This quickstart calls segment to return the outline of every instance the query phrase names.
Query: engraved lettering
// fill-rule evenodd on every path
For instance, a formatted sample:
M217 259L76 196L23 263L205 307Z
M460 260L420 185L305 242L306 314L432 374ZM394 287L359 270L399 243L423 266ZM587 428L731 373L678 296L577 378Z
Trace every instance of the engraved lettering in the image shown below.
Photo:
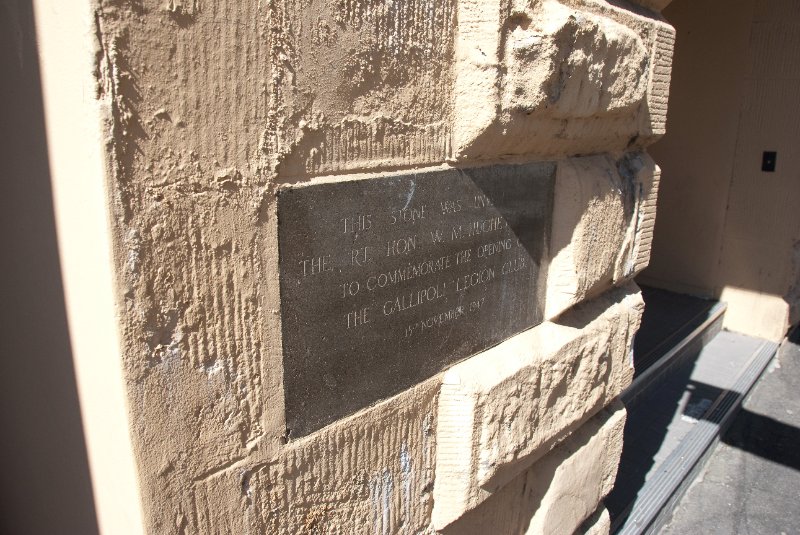
M480 300L470 302L469 307L470 312L473 312L479 310L483 305L485 301L485 297L483 297L479 299Z
M453 264L451 255L449 255L432 259L428 259L415 264L410 263L390 271L381 273L377 275L372 275L367 278L366 284L369 291L373 291L379 288L384 288L391 285L398 284L416 278L440 272L449 269Z
M390 214L391 220L391 224L394 225L400 223L416 223L418 220L425 219L425 204L418 208L407 208L392 210Z
M503 164L465 169L431 170L297 185L283 184L277 191L277 225L284 394L287 427L292 427L292 438L301 437L381 399L386 399L425 380L448 366L542 322L556 164L552 162L521 165Z
M428 329L441 326L447 323L458 320L466 315L466 312L463 306L459 306L437 314L420 321L418 324L421 333Z
M475 221L471 223L468 229L468 236L473 236L497 231L506 228L506 222L500 217L495 217L488 219Z
M413 308L417 307L423 304L440 299L445 296L445 291L446 283L442 283L437 285L422 289L398 296L393 300L385 301L383 308L384 315L387 316Z
M413 336L418 326L417 324L411 324L406 327L404 335L406 339L412 336Z
M365 265L369 259L368 251L369 247L365 246L363 247L351 250L351 265L358 266L360 267Z
M345 283L341 284L342 294L342 298L350 296L350 297L354 296L358 294L360 290L360 283L357 281L351 281L353 282Z
M507 238L507 239L481 245L477 250L477 255L479 258L488 257L508 250L514 246L514 240Z
M504 263L501 269L501 273L504 275L515 272L523 270L527 266L526 262L525 257L521 256L513 260L508 262Z
M353 217L341 218L340 223L342 222L343 234L363 232L372 228L372 214L366 214L364 215L358 215Z
M464 306L460 306L438 313L406 326L404 334L406 338L413 337L422 334L426 331L435 327L439 327L450 322L456 321L466 316L467 312Z
M333 267L330 264L330 255L324 255L326 256L316 257L309 259L305 259L298 262L302 267L304 276L316 275L325 272L329 272L333 271Z
M346 317L347 319L347 327L348 329L364 325L370 323L368 316L368 311L369 307L365 307L360 309L347 313Z
M386 256L393 256L410 253L417 248L417 236L415 235L388 241L387 244L387 251Z
M474 208L481 208L490 207L494 206L493 202L485 195L474 195Z
M456 213L462 210L462 200L447 200L440 202L441 210L442 214L445 215Z
M466 275L462 276L455 280L456 292L462 292L471 287L485 284L495 279L496 277L495 269L490 266L479 271Z

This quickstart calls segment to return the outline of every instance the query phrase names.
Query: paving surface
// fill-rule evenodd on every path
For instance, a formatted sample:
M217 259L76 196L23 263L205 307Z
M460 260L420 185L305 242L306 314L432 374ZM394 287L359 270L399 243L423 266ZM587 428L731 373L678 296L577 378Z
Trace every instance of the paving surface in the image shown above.
M649 498L643 494L645 482L657 472L661 465L681 443L718 397L733 386L739 374L762 343L760 339L734 333L722 331L704 347L692 353L673 369L663 381L640 396L633 405L628 405L628 417L625 427L624 445L615 487L604 502L613 519L626 515L629 507Z
M613 519L626 515L628 508L651 499L643 494L645 482L657 473L663 462L677 449L718 397L733 386L749 360L762 344L762 340L735 333L722 331L704 347L686 357L681 364L673 368L661 382L641 395L634 404L628 406L628 417L625 428L624 445L615 487L606 499L605 503Z
M634 340L635 370L636 377L642 373L660 357L707 319L716 301L676 293L646 286L640 286L646 305L640 329Z
M757 383L731 427L716 448L704 470L700 474L675 509L671 522L661 531L662 535L705 534L755 535L772 534L800 535L800 347L796 330L794 336L781 347L777 358Z

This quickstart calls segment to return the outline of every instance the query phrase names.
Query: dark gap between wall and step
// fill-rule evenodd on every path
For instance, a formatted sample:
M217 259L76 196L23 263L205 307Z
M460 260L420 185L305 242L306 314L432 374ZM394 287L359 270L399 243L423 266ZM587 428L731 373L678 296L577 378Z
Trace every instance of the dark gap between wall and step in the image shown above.
M641 328L634 349L635 380L621 396L628 410L623 452L615 487L604 502L612 517L612 532L630 534L653 533L658 530L696 471L702 467L704 459L738 410L742 401L775 353L778 345L758 339L720 330L725 306L716 302L645 287L642 291L646 306Z

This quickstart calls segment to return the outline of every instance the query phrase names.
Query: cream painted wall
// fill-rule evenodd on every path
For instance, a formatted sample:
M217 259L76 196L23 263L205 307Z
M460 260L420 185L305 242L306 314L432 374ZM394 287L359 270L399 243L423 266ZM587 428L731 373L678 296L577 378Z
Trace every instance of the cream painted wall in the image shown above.
M737 331L779 340L787 331L797 272L794 245L800 236L800 219L795 205L800 196L798 143L800 139L800 100L797 93L800 76L800 5L791 1L742 1L738 10L730 10L727 1L675 1L663 12L678 30L667 134L651 151L663 170L652 261L641 281L679 291L721 298L729 303L725 326ZM761 172L762 151L778 151L776 173Z
M775 339L784 336L789 323L790 307L796 307L797 298L794 288L798 281L798 249L800 245L800 152L796 149L800 143L800 4L792 0L771 1L759 0L755 5L747 59L749 66L746 77L728 204L728 209L720 259L720 280L723 285L722 297L732 304L725 322L730 329L761 333L766 337ZM777 152L777 164L775 173L761 172L762 152L766 150Z
M49 167L36 37L32 4L26 0L7 0L0 3L0 95L3 103L0 107L0 221L1 236L0 271L3 275L0 314L0 463L0 534L76 534L95 535L99 533L85 436L81 416L62 280L63 267L59 260Z
M67 323L98 525L101 533L137 534L144 533L137 474L135 470L121 364L118 313L114 296L111 254L111 235L106 187L106 164L103 125L104 103L96 98L97 86L93 74L95 66L95 22L92 4L83 0L53 3L45 0L33 0L33 5L48 157Z
M742 59L747 50L749 21L752 17L752 0L745 0L739 10L724 9L724 0L700 1L676 0L665 9L665 16L675 25L677 33L666 136L651 148L651 153L663 172L651 263L644 276L648 281L690 293L715 295L718 278L717 268L722 239L726 206L736 142L736 130L743 86L741 73Z

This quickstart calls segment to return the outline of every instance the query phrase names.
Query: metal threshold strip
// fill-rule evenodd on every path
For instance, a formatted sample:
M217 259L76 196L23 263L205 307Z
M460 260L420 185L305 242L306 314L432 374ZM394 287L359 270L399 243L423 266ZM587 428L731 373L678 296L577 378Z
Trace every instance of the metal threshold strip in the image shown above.
M743 401L774 356L779 346L775 343L763 341L750 358L745 368L731 388L722 392L680 444L664 461L655 474L645 483L629 515L623 519L624 524L613 531L621 535L636 535L644 533L655 533L669 518L673 506L681 496L703 464L703 460L709 455L713 447L730 424ZM682 344L686 343L692 337L687 337Z

